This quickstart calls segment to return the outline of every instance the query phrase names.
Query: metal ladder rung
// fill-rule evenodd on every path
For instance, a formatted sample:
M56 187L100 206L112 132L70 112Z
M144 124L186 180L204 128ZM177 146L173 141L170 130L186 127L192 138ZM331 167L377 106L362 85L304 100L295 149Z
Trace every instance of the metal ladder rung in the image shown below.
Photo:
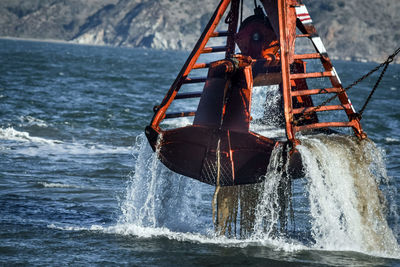
M320 59L322 57L321 54L317 53L310 53L308 54L296 54L294 55L294 59L302 59L300 60L307 59Z
M295 38L301 38L308 37L308 38L312 36L309 34L299 34L295 36L297 37Z
M214 47L206 47L200 52L203 53L210 53L223 52L227 50L227 47L225 46L216 46Z
M327 111L340 110L351 109L351 108L350 104L346 104L342 105L334 105L322 106L318 108L314 107L299 108L293 109L293 114L307 113L312 112L318 112Z
M331 77L335 76L333 72L331 71L326 71L324 72L320 72L304 73L294 74L290 74L290 79L293 80L297 79L314 78Z
M225 37L231 35L228 31L216 31L218 32L214 32L209 36L212 37Z
M165 114L165 118L164 119L178 118L183 117L195 116L195 111L190 111L192 112L183 112L171 113Z
M194 98L201 97L202 93L203 92L190 92L188 93L180 93L175 96L175 99L183 99Z
M295 91L291 91L291 95L292 97L297 96L303 96L320 94L333 93L339 93L345 91L341 88L337 87L338 88L329 88L315 89L301 90Z
M208 79L205 77L195 77L191 78L186 78L183 82L184 84L199 83L204 82Z
M311 124L299 126L295 126L294 128L296 132L299 131L315 129L319 128L338 127L352 127L355 125L351 122L321 122L319 123Z
M192 69L196 69L207 68L209 67L210 63L197 63L193 65Z

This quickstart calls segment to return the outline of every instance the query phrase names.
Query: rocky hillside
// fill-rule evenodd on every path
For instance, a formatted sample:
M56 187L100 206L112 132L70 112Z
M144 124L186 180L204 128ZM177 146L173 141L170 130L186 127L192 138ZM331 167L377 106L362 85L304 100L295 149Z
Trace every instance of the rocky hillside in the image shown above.
M311 15L316 25L316 27L330 54L343 59L366 59L369 61L380 61L385 58L400 46L400 0L372 0L366 1L352 0L348 1L344 0L304 0L303 2L308 6ZM400 58L396 58L396 62L400 63Z
M0 36L46 39L55 39L90 44L137 47L145 47L161 49L191 49L219 1L217 0L185 1L181 0L30 0L1 0L0 5ZM348 59L365 59L369 61L380 61L400 45L400 33L398 29L400 24L400 0L372 0L368 1L358 0L304 0L329 53L335 58ZM245 14L250 14L253 2L249 0L248 4L250 8Z

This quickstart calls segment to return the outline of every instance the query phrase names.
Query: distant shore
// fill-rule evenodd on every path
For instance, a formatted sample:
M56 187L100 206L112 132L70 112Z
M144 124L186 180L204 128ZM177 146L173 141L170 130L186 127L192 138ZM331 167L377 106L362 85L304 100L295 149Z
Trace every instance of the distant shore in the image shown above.
M20 37L0 36L0 39L7 40L13 40L28 41L37 42L54 43L61 43L70 44L74 44L74 42L70 41L55 39L38 39L34 38Z
M105 44L83 43L72 41L63 40L57 39L39 39L23 37L0 36L0 40L14 40L25 41L38 42L49 43L70 44L76 45L93 46L114 47L116 46L114 46ZM337 60L350 61L366 63L380 63L384 61L385 60L379 61L369 60L365 58L349 58L351 57L342 58L332 55L329 57L333 60ZM393 60L393 64L400 64L400 55L394 62ZM134 48L136 47L125 46L121 46L119 47L130 48ZM152 48L141 47L138 47L136 48L150 49Z

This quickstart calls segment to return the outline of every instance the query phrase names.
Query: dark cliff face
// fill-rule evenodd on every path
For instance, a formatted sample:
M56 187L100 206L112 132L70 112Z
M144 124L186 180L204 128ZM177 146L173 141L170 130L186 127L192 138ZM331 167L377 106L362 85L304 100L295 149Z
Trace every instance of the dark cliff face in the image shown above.
M317 29L327 48L330 54L343 59L366 59L370 61L380 61L385 58L400 46L400 32L399 28L400 18L400 0L377 0L363 1L353 0L349 1L341 0L304 0L303 2L309 6L310 13L316 25ZM396 62L400 62L399 57Z
M21 0L2 0L0 3L0 36L43 39L49 39L68 40L77 34L81 25L85 23L89 15L94 13L103 6L107 4L111 4L117 2L117 0L33 0L26 1Z
M55 39L71 41L79 43L164 49L191 49L213 12L219 1L215 0L188 1L180 0L50 0L1 0L0 5L0 36L46 39ZM357 0L303 0L309 11L330 55L335 58L346 59L365 59L369 61L381 61L389 54L400 45L400 31L397 27L400 23L400 0L373 0L369 1ZM244 15L252 13L253 1L248 0L246 4L248 8Z

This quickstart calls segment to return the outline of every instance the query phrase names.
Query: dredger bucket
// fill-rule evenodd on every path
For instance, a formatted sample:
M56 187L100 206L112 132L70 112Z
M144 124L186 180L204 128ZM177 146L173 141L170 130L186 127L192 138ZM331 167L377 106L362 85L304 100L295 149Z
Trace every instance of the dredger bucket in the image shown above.
M175 172L191 177L208 184L226 186L256 183L261 181L262 176L266 173L271 153L277 142L249 131L252 83L251 63L240 57L232 60L221 60L210 64L207 78L194 120L193 125L160 132L148 126L146 133L154 150L157 150L160 160L169 168Z
M157 152L161 161L170 169L175 172L198 180L205 183L213 185L229 186L243 184L248 184L260 182L262 177L266 173L270 156L275 144L272 140L263 137L250 132L245 133L227 130L221 130L209 127L195 125L166 131L162 131ZM153 148L157 149L157 142L156 137L159 133L148 127L148 136L154 137ZM218 156L220 159L218 164Z
M350 127L359 138L366 137L353 107L328 56L325 48L313 25L305 5L299 0L260 0L264 8L257 6L254 11L254 15L247 18L239 24L240 0L221 0L190 55L160 105L154 107L154 115L145 132L151 146L163 163L173 171L209 184L225 186L255 183L261 181L266 174L272 151L276 145L284 145L284 154L282 158L284 171L294 179L302 173L301 157L294 147L300 143L295 134L301 132L306 134L332 127ZM268 114L281 114L286 136L279 140L273 140L249 130L252 90L254 86L262 86L276 84L280 87L282 106ZM170 113L166 113L173 100L195 98L199 97L200 101L196 111ZM185 117L194 116L193 124L184 127L166 130L161 130L160 123L165 119ZM313 105L312 95L336 94L340 103L336 105ZM308 38L315 53L295 54L295 43L297 38ZM319 121L317 112L345 111L348 121L339 117L337 121ZM210 63L197 63L200 54L225 52L224 58ZM205 82L202 92L188 92L178 93L182 85ZM322 79L332 85L308 89L307 80L316 78ZM320 60L323 71L309 73L306 68L307 62ZM226 37L226 45L207 47L208 41L215 37ZM224 21L228 24L228 31L216 31L217 27L229 5L230 9ZM191 70L208 68L207 77L192 77Z

